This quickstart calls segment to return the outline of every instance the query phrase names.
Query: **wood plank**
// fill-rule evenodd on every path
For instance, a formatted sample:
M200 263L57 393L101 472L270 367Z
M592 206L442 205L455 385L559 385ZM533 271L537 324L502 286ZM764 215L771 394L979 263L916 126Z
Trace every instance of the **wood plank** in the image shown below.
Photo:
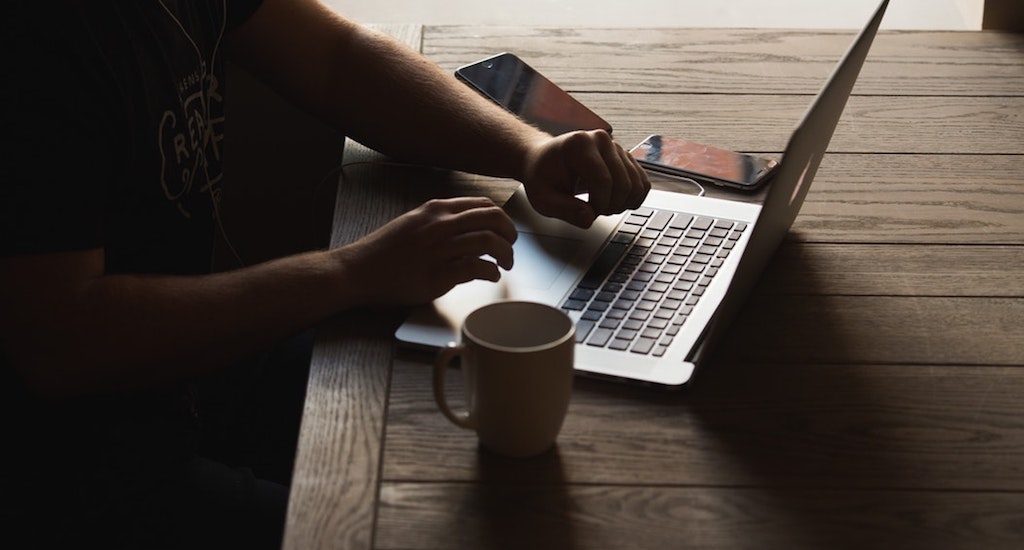
M1024 245L1024 187L1017 172L1024 158L1016 155L962 155L950 158L934 155L875 155L829 153L824 159L799 215L793 225L789 240L824 243L847 243ZM675 192L695 193L693 186L665 176L650 174L654 188ZM759 195L746 195L707 186L706 193L724 199L757 202Z
M1024 158L1016 155L960 155L953 157L938 155L850 155L829 153L825 158L793 228L792 238L833 242L946 243L973 244L1024 244L1024 192L1019 167Z
M869 244L824 244L788 241L783 243L763 277L757 291L760 295L783 294L807 295L977 297L1024 297L1024 247L1016 246L883 245Z
M326 548L371 548L376 513L376 498L393 342L392 334L400 318L397 312L368 312L356 311L341 315L318 327L289 501L283 548L297 549ZM356 143L350 142L346 145L343 163L348 164L370 162L343 171L339 185L331 245L337 246L357 239L402 213L408 206L396 189L388 189L387 185L398 185L383 175L390 167L375 163L383 160L379 155ZM379 28L418 49L422 28L414 25L397 25ZM394 196L395 201L381 201L379 196Z
M815 94L853 39L853 30L716 29L642 29L608 28L564 29L510 27L430 26L425 31L424 53L448 70L501 51L512 51L567 90L575 92L738 94L757 89L767 94ZM1010 33L984 32L882 31L877 37L856 88L855 94L886 95L1023 96L1024 90L1024 36Z
M932 491L1024 491L1024 367L720 363L709 365L688 391L670 392L579 378L556 451L531 460L499 459L479 450L474 433L454 427L438 411L431 395L431 369L418 360L403 356L394 367L382 480L400 482L501 480L502 484L596 484L646 486L757 487L768 489L853 489L871 491L897 488ZM450 376L449 396L460 396L458 376Z
M1024 537L1024 494L995 492L849 491L693 487L557 486L535 483L520 485L491 485L387 483L382 486L378 549L549 548L673 548L708 549L821 548L858 550L876 548L1008 549L1018 549Z
M789 295L783 296L761 295L756 288L753 295L740 312L725 342L743 342L743 346L724 346L720 353L721 360L758 362L901 363L944 365L961 363L984 365L1024 365L1024 298L987 298Z
M1024 97L909 97L853 96L849 100L829 147L831 153L915 153L953 155L972 154L1024 155ZM626 102L620 94L578 93L576 97L611 123L617 140L630 147L651 134L660 134L688 139L739 151L780 153L784 150L792 130L801 119L814 96L647 94L632 96Z

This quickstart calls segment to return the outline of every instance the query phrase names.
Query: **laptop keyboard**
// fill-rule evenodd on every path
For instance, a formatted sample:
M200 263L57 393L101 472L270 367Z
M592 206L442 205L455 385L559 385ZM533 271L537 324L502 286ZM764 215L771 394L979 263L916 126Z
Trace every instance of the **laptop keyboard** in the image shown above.
M659 357L664 354L746 228L746 223L669 211L641 208L630 213L590 269L562 306L564 310L582 312L577 328L576 341L587 345Z

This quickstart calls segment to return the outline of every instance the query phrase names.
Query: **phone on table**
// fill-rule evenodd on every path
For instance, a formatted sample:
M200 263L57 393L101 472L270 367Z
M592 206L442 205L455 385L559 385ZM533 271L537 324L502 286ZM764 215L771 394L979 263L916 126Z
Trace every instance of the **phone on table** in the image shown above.
M707 183L747 191L754 191L768 181L778 165L777 161L761 157L727 150L693 142L659 135L651 135L630 150L630 154L643 166L653 171L690 178L701 183Z
M613 128L603 119L515 55L506 52L457 68L455 76L485 96L527 122L552 135L557 135L576 130L602 129L610 133Z

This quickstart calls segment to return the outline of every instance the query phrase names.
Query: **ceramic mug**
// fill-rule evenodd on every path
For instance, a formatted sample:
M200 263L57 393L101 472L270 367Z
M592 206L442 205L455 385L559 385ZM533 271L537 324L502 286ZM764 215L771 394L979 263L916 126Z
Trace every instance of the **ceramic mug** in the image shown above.
M442 413L457 426L475 431L482 445L493 452L510 457L526 457L540 454L553 447L568 409L572 389L575 340L575 326L571 319L560 309L538 303L519 301L504 301L483 306L468 315L461 329L459 343L452 343L438 353L435 361L433 383L435 399ZM456 357L460 358L464 384L466 410L456 412L450 408L445 393L445 376L449 365Z

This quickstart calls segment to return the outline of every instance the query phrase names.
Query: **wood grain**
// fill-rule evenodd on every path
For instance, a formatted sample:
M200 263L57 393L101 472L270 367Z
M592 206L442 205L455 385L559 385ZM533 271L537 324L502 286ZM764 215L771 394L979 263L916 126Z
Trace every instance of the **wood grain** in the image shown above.
M775 95L815 94L853 39L854 31L840 30L716 29L543 28L509 27L430 26L425 29L425 54L449 70L499 52L511 50L569 92L608 92L626 94L686 93L726 95L756 93ZM950 32L904 31L883 31L877 36L854 93L891 96L1024 96L1024 35L1008 33L961 33L952 40Z
M831 153L910 153L952 155L973 154L1024 155L1024 97L909 97L855 96L850 99L828 148ZM782 153L791 133L811 103L813 96L794 95L778 96L752 95L649 94L630 96L612 94L579 93L575 96L610 123L618 140L629 147L652 133L678 137L740 151ZM952 163L956 159L940 159Z
M844 550L916 548L1018 550L1024 521L1024 497L1018 493L968 491L943 493L910 490L852 491L694 487L523 484L519 485L415 484L387 483L382 486L379 549L531 548L536 549L601 548L677 548L700 549L826 548Z
M672 392L577 378L570 409L554 452L532 460L501 459L479 450L473 433L452 426L438 411L430 395L430 369L417 360L396 361L390 401L383 479L392 482L481 482L507 485L530 484L737 487L861 490L907 489L937 491L1024 491L1024 403L1018 398L1024 390L1024 370L1018 367L906 365L824 364L721 362L708 365L688 391ZM453 375L449 395L459 396L458 377Z

